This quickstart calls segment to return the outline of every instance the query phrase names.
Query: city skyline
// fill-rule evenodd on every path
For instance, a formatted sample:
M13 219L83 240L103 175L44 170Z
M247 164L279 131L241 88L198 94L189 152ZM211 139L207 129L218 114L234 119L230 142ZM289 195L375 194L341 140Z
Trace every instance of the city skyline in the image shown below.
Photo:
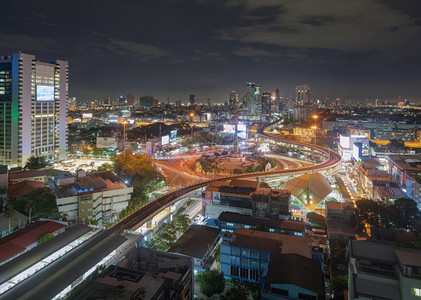
M77 2L63 2L59 8L43 3L21 5L15 2L6 2L0 12L2 28L0 35L2 55L20 51L36 55L41 60L53 58L69 61L70 79L69 95L81 100L114 97L131 92L136 96L151 95L158 99L187 100L190 94L197 93L197 102L205 102L208 96L218 101L228 100L230 90L237 90L240 96L246 92L245 82L252 81L261 84L263 89L273 91L279 86L281 96L293 95L295 85L307 83L312 87L312 95L317 98L326 96L356 99L373 98L390 99L400 97L412 99L419 98L421 89L417 84L420 77L420 21L416 18L419 12L414 0L400 3L363 0L339 5L329 0L315 4L308 1L292 3L285 1L202 1L164 2L157 3L122 5L113 2L89 3L87 9L76 11Z

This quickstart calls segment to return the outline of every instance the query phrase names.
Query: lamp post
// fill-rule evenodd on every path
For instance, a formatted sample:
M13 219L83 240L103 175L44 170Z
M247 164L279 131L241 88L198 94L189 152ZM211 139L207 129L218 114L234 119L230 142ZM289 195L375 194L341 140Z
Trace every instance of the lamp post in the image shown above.
M190 113L191 123L191 134L192 142L194 142L194 134L193 125L193 121L194 113L192 112Z

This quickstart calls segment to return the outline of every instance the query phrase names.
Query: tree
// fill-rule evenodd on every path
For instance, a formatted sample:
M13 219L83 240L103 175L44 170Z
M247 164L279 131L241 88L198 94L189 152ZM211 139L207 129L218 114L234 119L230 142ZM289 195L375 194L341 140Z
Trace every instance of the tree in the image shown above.
M362 199L355 202L357 207L355 211L356 223L356 228L357 232L366 232L368 228L377 228L382 227L382 219L384 218L383 213L384 212L383 205L375 201L366 199Z
M333 278L331 282L331 289L332 289L334 293L335 299L345 299L343 298L344 290L346 290L348 287L348 280L346 277L342 276L337 276Z
M259 184L259 188L270 188L269 184L265 182L261 181Z
M186 231L188 227L189 227L191 222L188 216L184 214L180 214L175 217L172 223L174 224L175 229L177 232L177 233L181 234L185 231Z
M46 158L43 156L30 156L26 162L24 169L30 169L28 170L34 169L38 169L43 168L48 165L47 164Z
M28 213L29 221L29 225L31 222L31 217L32 211L36 208L35 203L32 198L28 198L27 200L26 198L25 205L25 211L29 212Z
M223 292L225 288L225 282L223 273L217 270L209 270L198 274L197 278L200 288L201 293L208 297L210 297L215 294L219 294Z
M33 211L34 214L41 215L46 217L51 216L57 212L57 206L55 198L55 195L49 190L50 189L44 188L40 190L38 190L28 195L28 198L33 200L35 207Z
M131 183L138 179L143 181L146 186L154 186L165 179L156 169L152 164L152 159L150 155L146 154L132 154L131 150L127 150L122 154L118 155L115 160L114 168L117 174L123 178Z
M248 299L249 292L247 290L240 286L236 285L231 285L231 286L226 293L225 296L222 297L223 300L241 300Z
M387 211L390 222L393 224L394 229L405 231L415 231L416 223L420 216L418 209L417 204L414 200L407 198L398 198L394 203Z
M47 234L42 235L38 241L38 243L39 245L55 237L54 236L54 235L50 233L45 233Z
M247 173L251 173L255 171L254 167L251 165L247 166L247 167L245 171Z
M6 205L5 212L5 216L8 220L9 230L9 234L11 230L11 228L10 219L12 218L15 212L13 207L10 203Z
M96 169L98 170L96 171L106 171L113 170L113 166L109 163L104 163Z

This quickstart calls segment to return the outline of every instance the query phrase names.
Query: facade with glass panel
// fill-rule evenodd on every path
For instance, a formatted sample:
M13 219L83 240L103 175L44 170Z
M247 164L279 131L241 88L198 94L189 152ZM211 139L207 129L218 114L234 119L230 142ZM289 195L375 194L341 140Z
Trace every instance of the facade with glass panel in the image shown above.
M58 60L47 63L36 60L35 56L21 53L15 53L9 56L0 56L0 164L5 164L11 167L23 167L30 156L44 156L49 160L56 161L66 159L67 133L67 123L66 119L67 113L68 85L68 62Z

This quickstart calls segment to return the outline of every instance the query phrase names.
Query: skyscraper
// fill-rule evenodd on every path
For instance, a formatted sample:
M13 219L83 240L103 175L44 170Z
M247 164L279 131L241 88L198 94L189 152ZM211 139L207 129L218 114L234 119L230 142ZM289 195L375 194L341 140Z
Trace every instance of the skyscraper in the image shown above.
M262 120L267 121L269 121L271 116L271 92L269 91L264 91L262 94L261 98L262 116Z
M15 53L8 56L0 56L0 164L6 164L12 167L24 166L29 156L44 156L51 160L62 160L66 159L67 135L67 109L66 104L68 97L68 62L58 60L47 63L36 60L35 56L21 53Z
M229 104L233 106L238 106L239 102L238 93L236 91L232 90L230 93L230 95Z
M134 103L134 97L133 93L129 92L127 94L126 92L126 97L127 105L133 105Z
M303 106L310 103L310 87L306 84L302 85L300 85L296 86L296 106Z
M191 106L195 105L195 98L196 94L190 94L189 98L189 102Z

